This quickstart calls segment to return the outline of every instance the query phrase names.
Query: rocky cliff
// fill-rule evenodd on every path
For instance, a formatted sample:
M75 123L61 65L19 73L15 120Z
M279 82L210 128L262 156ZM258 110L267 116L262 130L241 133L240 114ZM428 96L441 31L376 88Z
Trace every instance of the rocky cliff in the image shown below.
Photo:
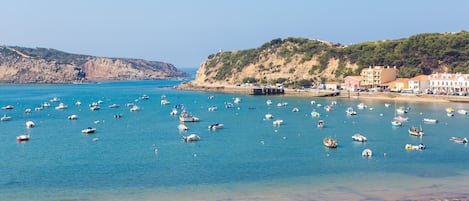
M218 53L210 55L200 66L195 79L190 83L196 85L214 86L246 83L269 84L282 83L286 85L300 86L327 81L342 81L347 75L359 75L362 69L371 66L396 66L399 70L399 77L411 77L421 74L428 74L436 72L469 73L469 33L464 31L453 33L433 33L419 34L402 39L365 42L346 46L325 41L301 38L275 39L264 44L260 47L246 50L224 51L220 50Z
M166 79L180 77L188 77L189 75L175 68L172 64L154 61L148 61L139 59L109 58L72 54L52 49L40 48L8 47L6 46L0 46L0 83L61 83L84 82L120 80L143 80Z

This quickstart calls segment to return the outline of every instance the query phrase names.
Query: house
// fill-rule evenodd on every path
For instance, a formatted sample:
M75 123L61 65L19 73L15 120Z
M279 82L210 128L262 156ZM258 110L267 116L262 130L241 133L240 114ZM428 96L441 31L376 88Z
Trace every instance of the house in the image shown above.
M337 82L327 82L324 84L324 88L328 90L335 90L339 89L339 83Z
M409 78L399 78L395 80L388 83L387 84L390 90L392 91L399 92L405 89L408 89L409 85L408 86L409 80Z
M428 76L428 77L430 85L429 88L434 94L452 94L456 93L463 94L467 94L469 90L469 74L464 74L458 73L454 74L446 73L437 73L433 74Z
M390 67L377 66L373 67L370 66L369 68L363 68L360 74L361 79L361 83L360 83L362 87L371 88L378 87L385 83L392 81L396 79L398 73L398 69L395 67L390 68Z
M356 91L360 86L360 84L361 76L346 76L344 79L344 86L343 84L344 90L352 91Z
M422 92L429 89L430 87L429 75L419 75L409 79L408 84L408 89L410 89L414 91L414 92L417 91Z

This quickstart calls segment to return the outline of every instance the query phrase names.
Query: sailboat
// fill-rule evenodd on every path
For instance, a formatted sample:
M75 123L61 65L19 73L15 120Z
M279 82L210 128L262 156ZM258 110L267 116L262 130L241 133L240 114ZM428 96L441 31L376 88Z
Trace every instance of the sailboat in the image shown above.
M392 122L391 121L391 125L395 127L399 127L402 126L402 123L397 116L398 111L396 108L394 111L394 118ZM395 109L396 107L396 102L394 105Z

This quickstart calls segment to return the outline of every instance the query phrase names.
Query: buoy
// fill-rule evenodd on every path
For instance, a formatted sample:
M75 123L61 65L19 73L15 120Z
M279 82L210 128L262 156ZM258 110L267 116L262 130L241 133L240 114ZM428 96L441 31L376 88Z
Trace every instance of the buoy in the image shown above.
M156 156L157 154L158 156L158 149L156 147L154 151Z

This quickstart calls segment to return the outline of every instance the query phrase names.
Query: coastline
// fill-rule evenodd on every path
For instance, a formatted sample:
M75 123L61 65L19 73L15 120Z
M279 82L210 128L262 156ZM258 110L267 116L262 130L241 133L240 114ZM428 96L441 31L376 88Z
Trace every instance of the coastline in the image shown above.
M339 96L327 96L330 94L337 93L336 91L326 90L305 90L299 91L292 89L284 88L285 93L280 95L270 95L273 96L280 96L295 97L310 98L325 97L336 98L353 99L373 100L413 102L452 102L469 103L469 97L463 96L450 96L444 95L422 94L409 94L386 92L358 92L340 91ZM183 83L173 88L180 90L213 92L241 94L251 94L252 89L256 87L250 86L220 85L196 85L198 84L188 83Z

